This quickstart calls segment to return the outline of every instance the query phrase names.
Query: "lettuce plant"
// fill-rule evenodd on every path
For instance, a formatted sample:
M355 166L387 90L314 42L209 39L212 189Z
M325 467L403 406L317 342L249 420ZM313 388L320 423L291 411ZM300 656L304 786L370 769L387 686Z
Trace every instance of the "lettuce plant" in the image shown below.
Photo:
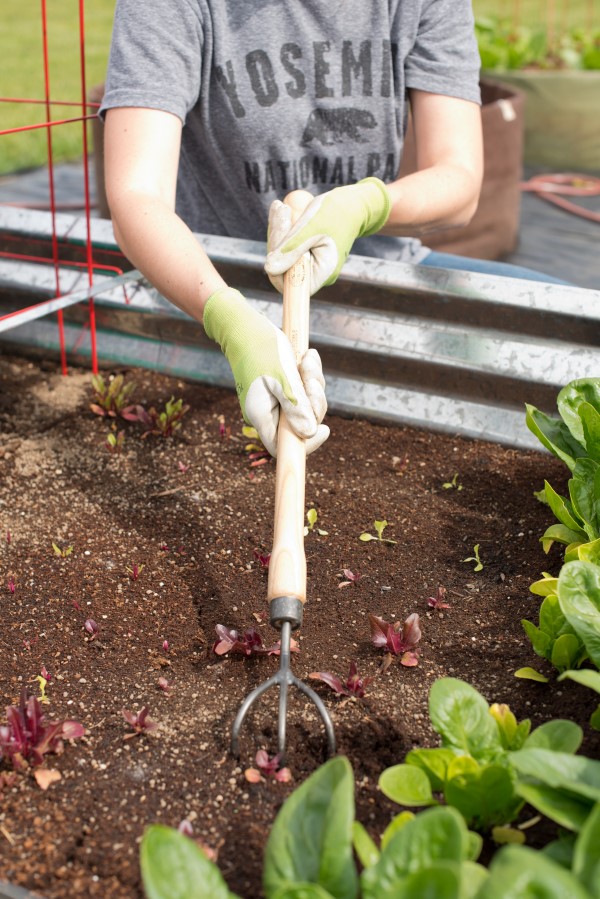
M374 680L374 676L364 678L359 675L356 661L351 661L347 678L344 682L337 676L328 672L313 672L308 676L313 679L320 680L327 684L335 693L351 697L364 698L367 686Z
M73 720L51 721L43 714L40 703L35 696L28 696L25 686L21 693L19 705L6 708L6 724L0 725L0 760L5 759L16 769L41 766L47 753L61 754L64 749L64 740L73 740L81 738L85 733L85 728L78 722Z
M397 544L397 541L383 537L383 533L388 525L387 520L375 520L373 524L377 535L375 536L368 532L363 532L358 538L363 542L376 541L389 544Z
M328 531L315 527L318 520L318 514L316 508L310 508L306 514L308 525L304 527L304 536L307 536L309 532L315 530L321 536L328 536Z
M559 720L548 722L530 732L531 724L528 720L518 723L508 707L503 705L490 706L477 690L465 682L452 678L442 678L435 682L430 690L429 707L432 726L441 735L441 747L437 749L416 749L408 753L403 764L393 766L382 773L379 784L385 795L402 805L412 807L438 805L442 799L461 813L469 826L486 832L496 825L506 824L516 819L524 803L524 799L517 790L518 776L510 762L510 753L525 747L548 746L572 754L580 747L582 730L572 722Z
M588 656L584 644L563 613L557 593L558 587L558 579L545 572L544 577L530 586L531 592L544 597L539 612L539 627L526 619L522 619L521 623L532 644L535 653L548 661L560 672L581 666ZM520 669L517 676L537 680L539 673L534 669Z
M483 564L480 559L479 552L480 544L476 544L473 548L474 555L466 558L461 561L466 562L475 562L474 572L477 572L483 569Z
M217 638L213 645L213 652L220 656L230 653L239 653L247 656L256 655L277 655L280 651L279 641L271 646L265 646L261 636L255 628L249 628L240 634L237 630L228 628L220 624L215 627ZM292 651L298 651L298 643L292 638L290 647Z
M417 645L422 637L419 621L419 616L416 612L409 615L403 624L399 621L390 624L369 612L369 620L372 642L378 648L384 649L390 658L399 656L401 665L408 667L413 667L417 665L419 652Z
M121 713L126 722L132 727L134 733L129 733L125 735L124 739L130 739L138 735L151 732L157 729L158 725L148 717L149 713L149 708L145 705L137 714L123 708Z
M494 857L488 871L477 862L482 839L468 830L460 813L449 807L430 808L416 815L405 814L393 820L378 848L362 826L354 821L354 780L348 760L338 756L319 768L287 798L277 816L266 844L263 866L263 892L266 899L450 899L566 899L593 899L598 896L598 864L597 847L600 840L600 804L585 818L567 861L560 864L550 855L520 846L503 847ZM198 899L241 899L230 891L218 868L190 838L165 825L152 825L146 829L141 843L140 860L143 885L147 899L174 899L176 883L177 896ZM352 851L353 844L362 866L360 876L356 869Z

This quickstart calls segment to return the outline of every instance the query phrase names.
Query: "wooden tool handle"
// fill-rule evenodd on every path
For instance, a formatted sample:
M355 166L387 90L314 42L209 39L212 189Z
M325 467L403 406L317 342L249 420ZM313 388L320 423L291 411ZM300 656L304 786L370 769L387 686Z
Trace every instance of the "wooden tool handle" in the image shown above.
M306 599L306 562L304 550L305 479L306 455L304 441L295 434L282 412L278 430L275 499L274 536L269 568L267 597L269 601L279 597L293 597L304 603ZM310 281L310 257L307 252L284 276L283 305L283 330L290 341L298 364L308 348L309 335ZM297 190L287 195L285 201L292 209L292 221L296 221L313 197L309 192Z

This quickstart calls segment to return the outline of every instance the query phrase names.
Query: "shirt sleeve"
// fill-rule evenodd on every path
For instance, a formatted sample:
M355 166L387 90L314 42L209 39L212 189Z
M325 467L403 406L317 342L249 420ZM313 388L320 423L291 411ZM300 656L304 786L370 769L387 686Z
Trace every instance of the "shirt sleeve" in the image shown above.
M203 33L199 3L192 5L188 0L117 0L104 96L99 113L102 119L107 109L118 107L143 107L169 112L178 116L184 122L187 114L197 101L200 89L200 79L203 44Z
M423 0L416 39L405 61L405 71L406 87L468 100L480 103L479 75L480 61L474 27L474 19L470 0Z

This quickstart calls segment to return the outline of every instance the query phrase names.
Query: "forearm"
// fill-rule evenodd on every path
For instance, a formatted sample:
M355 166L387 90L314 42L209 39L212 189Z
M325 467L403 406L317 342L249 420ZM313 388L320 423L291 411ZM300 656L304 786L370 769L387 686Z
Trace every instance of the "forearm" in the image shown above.
M125 255L164 296L192 317L201 323L204 306L209 296L226 284L191 231L161 197L150 196L131 190L124 190L111 200L111 209L116 239Z
M456 227L468 223L477 207L483 174L483 148L480 107L474 102L413 90L410 96L416 151L416 171L387 185L392 204L391 212L382 233L400 236L424 234L431 230Z
M478 171L468 170L458 165L444 164L431 167L411 174L387 185L392 204L389 217L381 233L396 236L412 236L439 229L459 227L468 223L476 210L480 192L480 177Z

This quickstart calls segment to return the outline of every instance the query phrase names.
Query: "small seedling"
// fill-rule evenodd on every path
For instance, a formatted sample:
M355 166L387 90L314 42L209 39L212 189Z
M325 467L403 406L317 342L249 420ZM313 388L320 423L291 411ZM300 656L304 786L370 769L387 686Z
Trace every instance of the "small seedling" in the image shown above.
M145 705L140 712L136 714L124 709L122 714L127 723L133 728L134 732L125 735L123 739L130 739L143 733L148 733L157 729L158 725L148 717L149 709Z
M374 679L374 676L363 678L359 675L356 661L351 661L347 678L344 682L338 677L328 672L312 672L309 677L316 680L320 680L327 684L335 693L351 697L363 698L365 696L366 688Z
M450 605L445 601L447 594L447 590L442 586L438 586L436 596L434 597L429 597L427 601L429 607L437 610L444 609L449 609Z
M219 435L221 440L226 440L228 441L231 437L231 427L225 425L225 418L222 414L218 416L219 424Z
M139 565L137 563L133 563L132 567L126 566L126 572L132 581L136 581L141 573L145 566L143 564Z
M8 578L7 585L8 589L11 594L15 594L15 582L13 577L12 576Z
M329 534L326 530L315 528L318 519L318 515L316 509L312 508L307 511L306 516L309 525L304 527L304 536L307 536L310 531L316 530L320 536L326 536Z
M26 688L22 688L19 705L6 708L7 723L0 726L0 756L10 761L14 769L22 769L30 765L34 767L43 765L45 753L60 754L64 748L64 740L75 740L85 735L85 728L75 720L67 720L56 722L48 721L42 712L39 700L33 696L28 696Z
M474 555L466 558L461 561L464 562L475 562L476 564L474 568L475 572L482 570L484 566L480 559L479 554L479 544L476 544L473 549Z
M46 688L48 681L44 676L40 674L35 678L38 682L40 690L40 696L39 701L43 704L49 704L50 702L46 694Z
M279 782L289 782L291 779L291 771L288 767L280 768L281 757L278 753L271 758L265 750L260 750L256 753L255 762L258 768L249 768L245 770L244 775L247 781L251 783L263 782L265 777L272 776Z
M135 420L141 423L144 429L143 438L153 435L166 438L172 436L175 431L180 429L183 416L189 411L190 406L185 404L181 398L177 400L173 396L165 403L164 411L158 411L152 406L149 411L140 405L136 405L133 409L131 420Z
M182 461L178 461L178 471L181 473L186 473L189 469L190 466L181 462Z
M70 545L66 547L60 548L57 544L53 542L52 547L55 555L60 556L58 557L66 558L73 552L74 546Z
M101 374L92 376L92 385L94 392L94 402L90 404L91 411L100 416L113 418L120 416L128 420L136 420L135 407L126 405L136 388L135 382L124 383L124 378L121 374L111 378L107 383Z
M455 473L451 480L442 484L443 489L455 489L460 492L464 487L458 483L458 473Z
M169 644L168 640L165 639L162 644L162 648L165 653L168 653L169 651Z
M408 466L409 462L409 457L407 456L403 458L396 456L392 456L392 466L397 476L402 476L405 472Z
M229 653L239 653L247 656L254 655L278 655L280 651L280 641L269 647L264 646L261 636L255 628L248 628L241 635L237 630L227 628L220 624L215 627L218 639L213 643L213 651L220 656ZM298 651L298 645L296 641L291 639L291 651Z
M88 637L90 642L96 639L99 633L99 628L96 622L93 619L89 618L84 622L84 627L87 632L90 636Z
M256 548L253 551L254 558L258 561L261 568L268 568L270 563L271 553L265 553L260 550Z
M112 454L122 454L125 435L124 431L119 431L115 434L113 431L108 433L105 443L105 448Z
M357 571L354 574L349 568L343 568L343 575L339 575L340 577L344 577L347 579L342 581L338 584L338 588L346 587L352 584L356 585L362 578L361 572Z
M242 433L245 438L252 442L246 444L244 448L249 460L251 468L255 468L268 463L271 458L270 454L261 441L258 433L255 428L245 425L242 429Z
M406 667L415 667L418 663L418 652L417 645L421 638L421 632L418 613L411 613L403 624L397 620L393 625L376 616L369 613L369 619L372 643L378 648L384 649L389 656L388 665L393 656L400 656L400 663Z
M389 523L385 520L379 521L375 519L374 526L377 536L372 535L371 533L365 532L362 533L359 538L362 541L366 542L374 540L377 541L390 544L397 544L397 541L382 536L385 529Z
M164 693L168 695L170 691L172 684L165 678L161 676L158 679L157 684Z
M6 532L6 543L10 545L12 541L12 538L11 533L8 529Z

